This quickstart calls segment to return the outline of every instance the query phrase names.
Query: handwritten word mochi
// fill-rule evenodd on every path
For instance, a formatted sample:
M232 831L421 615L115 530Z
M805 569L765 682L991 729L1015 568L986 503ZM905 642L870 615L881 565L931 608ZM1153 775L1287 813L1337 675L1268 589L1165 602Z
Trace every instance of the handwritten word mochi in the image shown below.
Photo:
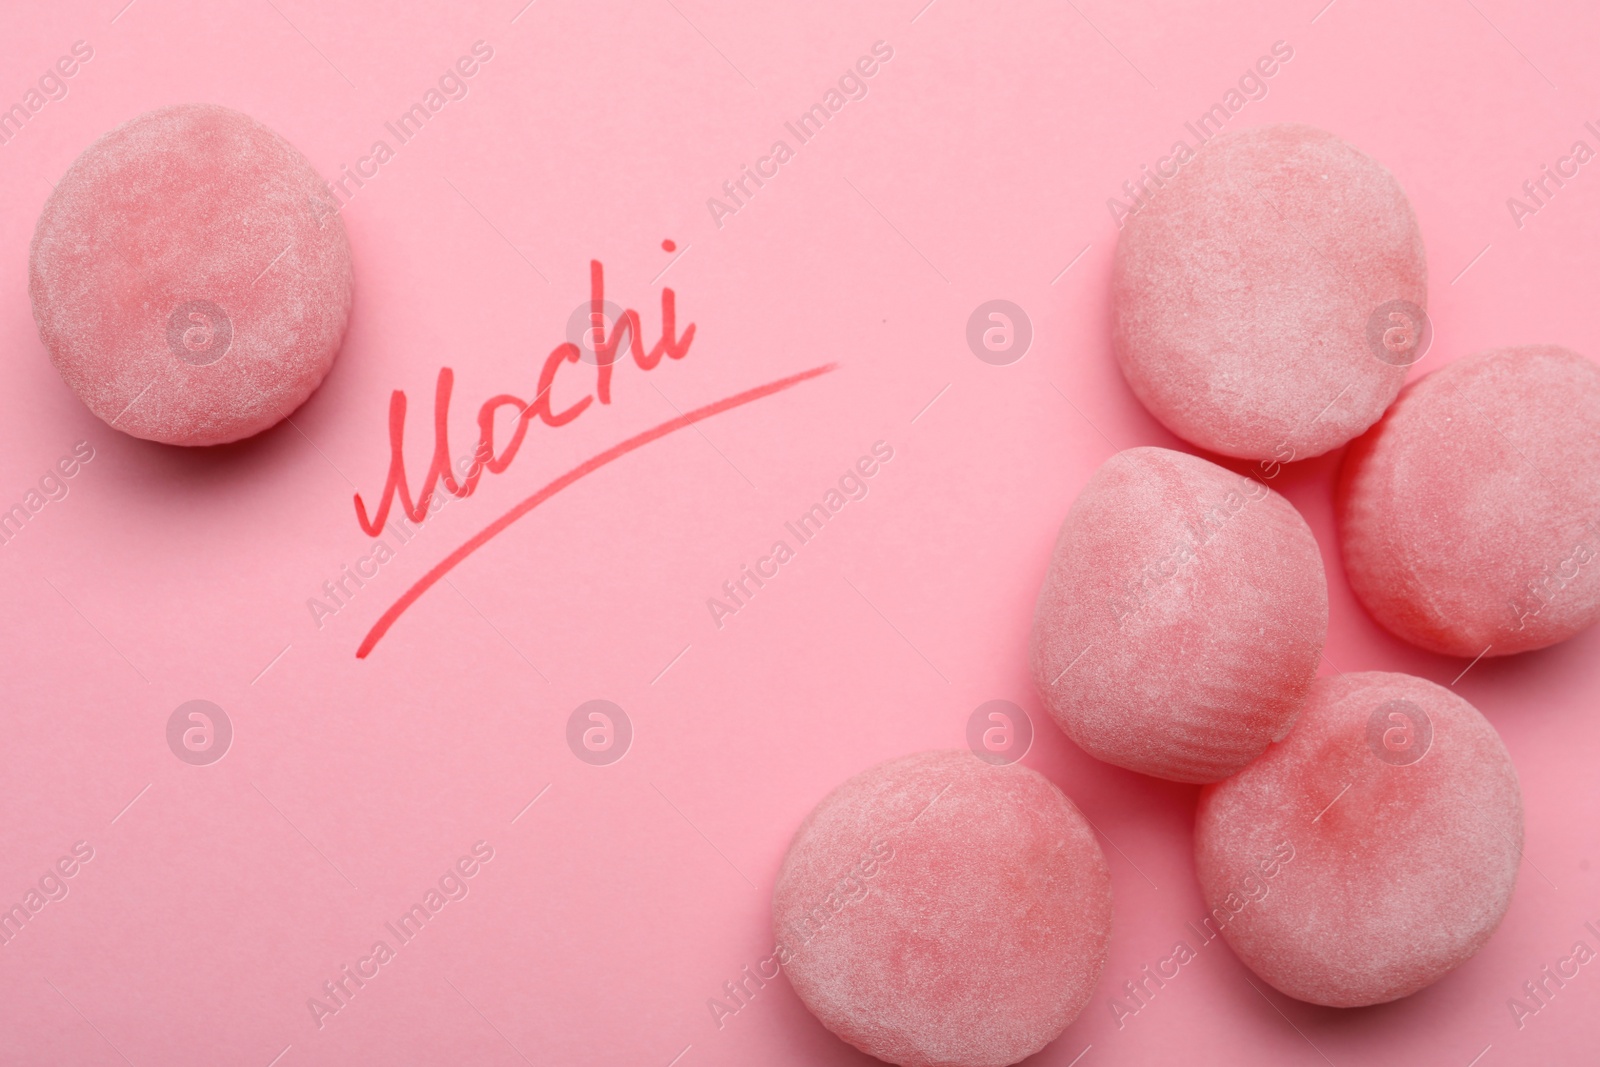
M1317 679L1294 731L1239 775L1201 790L1195 836L1197 872L1213 925L1248 967L1281 993L1335 1008L1373 1005L1411 995L1467 960L1485 944L1509 907L1523 847L1523 812L1518 777L1499 735L1479 711L1447 689L1417 677L1369 671ZM1286 842L1292 857L1264 884L1256 872Z
M325 185L304 157L273 131L239 112L212 105L183 105L145 113L103 136L80 155L48 199L37 223L31 252L30 293L39 334L63 380L100 419L136 437L178 445L217 445L253 435L279 422L308 398L329 370L343 338L351 302L351 260L345 230Z
M802 1001L831 1032L870 1055L908 1067L998 1067L1018 1062L1046 1045L1077 1017L1092 995L1106 960L1111 918L1109 868L1089 825L1070 800L1043 776L1020 765L994 766L966 752L934 751L904 757L872 767L836 788L805 818L783 861L774 890L773 917L779 960Z
M1030 657L1033 680L1056 722L1078 745L1101 760L1157 777L1192 783L1213 782L1237 772L1288 730L1317 669L1327 630L1327 592L1320 552L1307 524L1288 501L1261 483L1191 455L1152 446L1119 452L1098 469L1078 496L1061 527L1035 608Z
M1402 188L1385 168L1330 133L1305 125L1282 124L1225 133L1208 140L1126 220L1116 248L1112 282L1114 350L1132 390L1153 415L1178 437L1225 456L1283 462L1319 455L1355 437L1377 420L1402 386L1406 366L1421 356L1426 339L1426 257L1418 225Z
M1600 619L1600 387L1600 369L1587 358L1558 346L1538 345L1486 351L1449 364L1408 385L1383 420L1350 448L1344 461L1336 507L1347 577L1358 598L1378 622L1397 636L1431 651L1465 657L1506 655L1557 644Z

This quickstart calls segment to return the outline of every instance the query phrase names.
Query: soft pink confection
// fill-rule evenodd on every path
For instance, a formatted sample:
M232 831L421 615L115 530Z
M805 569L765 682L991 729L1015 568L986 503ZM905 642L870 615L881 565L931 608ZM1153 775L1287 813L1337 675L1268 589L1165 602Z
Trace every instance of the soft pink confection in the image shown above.
M30 292L40 335L63 379L98 417L133 436L179 445L211 445L244 438L274 425L307 399L327 373L342 341L351 301L351 255L337 207L311 165L279 135L245 115L215 105L185 105L148 112L101 137L74 162L44 206L31 247Z
M1248 967L1279 991L1301 1000L1333 1007L1356 1007L1392 1001L1428 986L1478 952L1507 911L1517 875L1523 840L1523 814L1518 776L1496 730L1467 701L1426 680L1397 673L1367 672L1318 679L1293 732L1240 774L1201 791L1196 823L1196 869L1209 912L1206 935L1218 931Z
M1116 249L1112 281L1114 349L1132 389L1154 416L1179 437L1222 455L1285 462L1321 454L1357 436L1381 416L1426 342L1426 258L1418 225L1401 187L1386 169L1334 135L1310 126L1284 124L1221 134L1179 157L1175 175L1160 184L1125 222Z
M1408 386L1382 421L1351 447L1344 461L1337 510L1346 571L1353 590L1375 619L1395 635L1431 651L1465 657L1508 655L1561 642L1600 618L1600 367L1565 348L1543 345L1491 350L1444 366Z
M775 968L781 966L803 1002L831 1032L872 1056L909 1067L997 1067L1015 1063L1042 1048L1074 1020L1092 995L1106 960L1111 918L1110 870L1092 831L1073 803L1043 776L1018 764L994 766L966 752L934 751L889 761L857 775L830 793L802 823L783 862L774 891Z
M1241 769L1287 731L1317 669L1327 630L1327 593L1320 553L1310 529L1291 504L1261 483L1191 455L1151 446L1119 452L1099 468L1074 502L1061 528L1035 610L1030 653L1033 680L1057 723L1082 748L1102 760L1157 777L1195 783L1217 781Z

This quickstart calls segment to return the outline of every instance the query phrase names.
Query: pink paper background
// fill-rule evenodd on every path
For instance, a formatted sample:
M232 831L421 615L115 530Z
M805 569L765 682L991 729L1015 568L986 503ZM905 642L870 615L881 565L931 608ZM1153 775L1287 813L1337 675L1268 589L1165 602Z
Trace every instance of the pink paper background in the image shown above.
M96 456L0 553L5 743L0 746L0 903L9 906L80 839L95 855L0 953L0 1062L20 1064L804 1064L869 1062L816 1024L781 978L718 1028L705 1001L772 949L766 907L778 862L799 819L837 782L877 761L927 747L958 747L977 704L1005 697L1033 712L1039 734L1026 762L1059 784L1106 834L1116 921L1105 981L1079 1021L1033 1063L1571 1063L1592 1061L1600 1029L1600 965L1588 966L1519 1030L1506 1001L1599 921L1599 631L1538 654L1476 664L1455 686L1497 726L1521 770L1528 819L1526 859L1509 916L1481 955L1416 997L1368 1011L1319 1010L1268 991L1217 943L1118 1029L1110 999L1203 913L1189 855L1194 791L1093 762L1044 719L1025 672L1031 605L1057 525L1078 488L1115 447L1177 443L1136 404L1108 352L1107 276L1116 233L1105 203L1281 39L1295 55L1230 125L1297 119L1337 131L1392 168L1411 196L1429 249L1435 344L1414 375L1486 346L1551 340L1600 356L1594 304L1600 253L1600 168L1592 163L1519 231L1504 201L1600 120L1594 6L1501 0L1222 2L736 4L707 0L320 5L304 0L114 0L14 7L0 36L0 104L13 102L80 39L95 55L0 151L0 504L8 508L81 439ZM63 385L38 342L26 293L27 242L50 185L94 137L145 109L199 99L242 109L277 129L333 177L480 38L495 57L345 208L358 284L350 336L329 380L289 424L234 447L191 453L127 438L94 419ZM389 391L408 392L413 478L432 446L426 423L437 368L456 369L455 452L468 450L477 404L496 392L532 395L538 367L588 293L589 259L605 262L609 297L641 312L653 341L665 284L698 335L682 363L616 372L614 402L559 430L535 428L513 467L445 510L319 630L305 601L369 549L350 502L382 489ZM684 410L831 360L839 371L651 444L571 487L485 546L417 602L366 661L352 653L379 613L447 552L563 470ZM1364 615L1345 584L1329 524L1332 454L1276 480L1319 534L1330 579L1329 665L1411 672L1448 685L1467 664L1403 647ZM896 455L839 517L719 632L705 604L878 439ZM736 215L715 226L705 202L749 163L879 39L894 59ZM495 858L320 1030L307 1002L479 839ZM977 361L963 339L971 310L998 296L1025 307L1036 333L1025 359L1001 368ZM567 715L596 696L625 707L636 737L620 763L589 767L566 748ZM167 716L195 697L224 707L236 736L220 763L190 767L166 747Z

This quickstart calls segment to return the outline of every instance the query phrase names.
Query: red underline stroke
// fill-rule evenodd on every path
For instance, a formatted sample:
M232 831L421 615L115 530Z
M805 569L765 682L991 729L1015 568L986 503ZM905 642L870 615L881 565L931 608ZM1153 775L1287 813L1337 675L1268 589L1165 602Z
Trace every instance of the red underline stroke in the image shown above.
M475 551L531 511L570 485L628 453L676 431L719 414L775 394L836 369L838 364L829 363L747 390L693 410L629 438L594 456L550 482L515 506L448 555L408 589L375 623L356 652L356 658L364 659L405 611L425 592Z

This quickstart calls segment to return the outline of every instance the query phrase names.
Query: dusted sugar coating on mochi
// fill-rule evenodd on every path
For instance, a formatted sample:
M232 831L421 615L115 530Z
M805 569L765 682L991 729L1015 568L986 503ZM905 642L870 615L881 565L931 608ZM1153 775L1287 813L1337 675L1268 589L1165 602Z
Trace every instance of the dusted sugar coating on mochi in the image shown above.
M1153 446L1123 451L1102 465L1076 499L1063 522L1035 608L1030 657L1033 680L1056 722L1076 743L1101 760L1157 777L1195 783L1217 781L1241 769L1287 731L1317 669L1328 626L1327 591L1319 548L1303 519L1289 502L1263 484L1194 456Z
M1402 188L1386 169L1334 135L1309 126L1282 124L1224 133L1208 141L1125 222L1115 253L1112 282L1114 351L1134 392L1151 413L1177 436L1212 451L1233 457L1284 462L1319 455L1359 435L1381 416L1402 385L1406 365L1420 357L1421 332L1407 341L1398 333L1384 333L1395 300L1425 310L1427 289L1426 255L1416 220Z
M1557 644L1600 619L1600 370L1584 356L1558 346L1536 345L1487 351L1449 364L1408 385L1383 420L1351 447L1345 459L1336 503L1346 573L1355 593L1374 618L1392 633L1427 650L1464 657L1507 655Z
M212 105L184 105L145 113L102 137L77 158L43 208L31 247L30 292L40 336L63 379L94 413L113 427L142 438L178 445L212 445L247 437L274 425L307 399L329 370L343 338L351 302L351 254L336 204L311 165L276 133L241 113Z
M803 1002L831 1032L872 1056L908 1067L999 1067L1017 1062L1042 1048L1074 1020L1092 995L1106 960L1111 918L1110 872L1093 832L1072 802L1044 777L1020 765L994 766L963 751L924 752L881 764L838 786L807 816L788 849L774 889L773 916L779 961Z
M1195 846L1198 876L1215 928L1250 969L1287 996L1334 1008L1385 1003L1418 991L1468 959L1483 946L1508 910L1524 840L1519 778L1495 729L1468 702L1436 684L1404 674L1369 672L1318 679L1292 733L1237 776L1202 790L1197 813Z

